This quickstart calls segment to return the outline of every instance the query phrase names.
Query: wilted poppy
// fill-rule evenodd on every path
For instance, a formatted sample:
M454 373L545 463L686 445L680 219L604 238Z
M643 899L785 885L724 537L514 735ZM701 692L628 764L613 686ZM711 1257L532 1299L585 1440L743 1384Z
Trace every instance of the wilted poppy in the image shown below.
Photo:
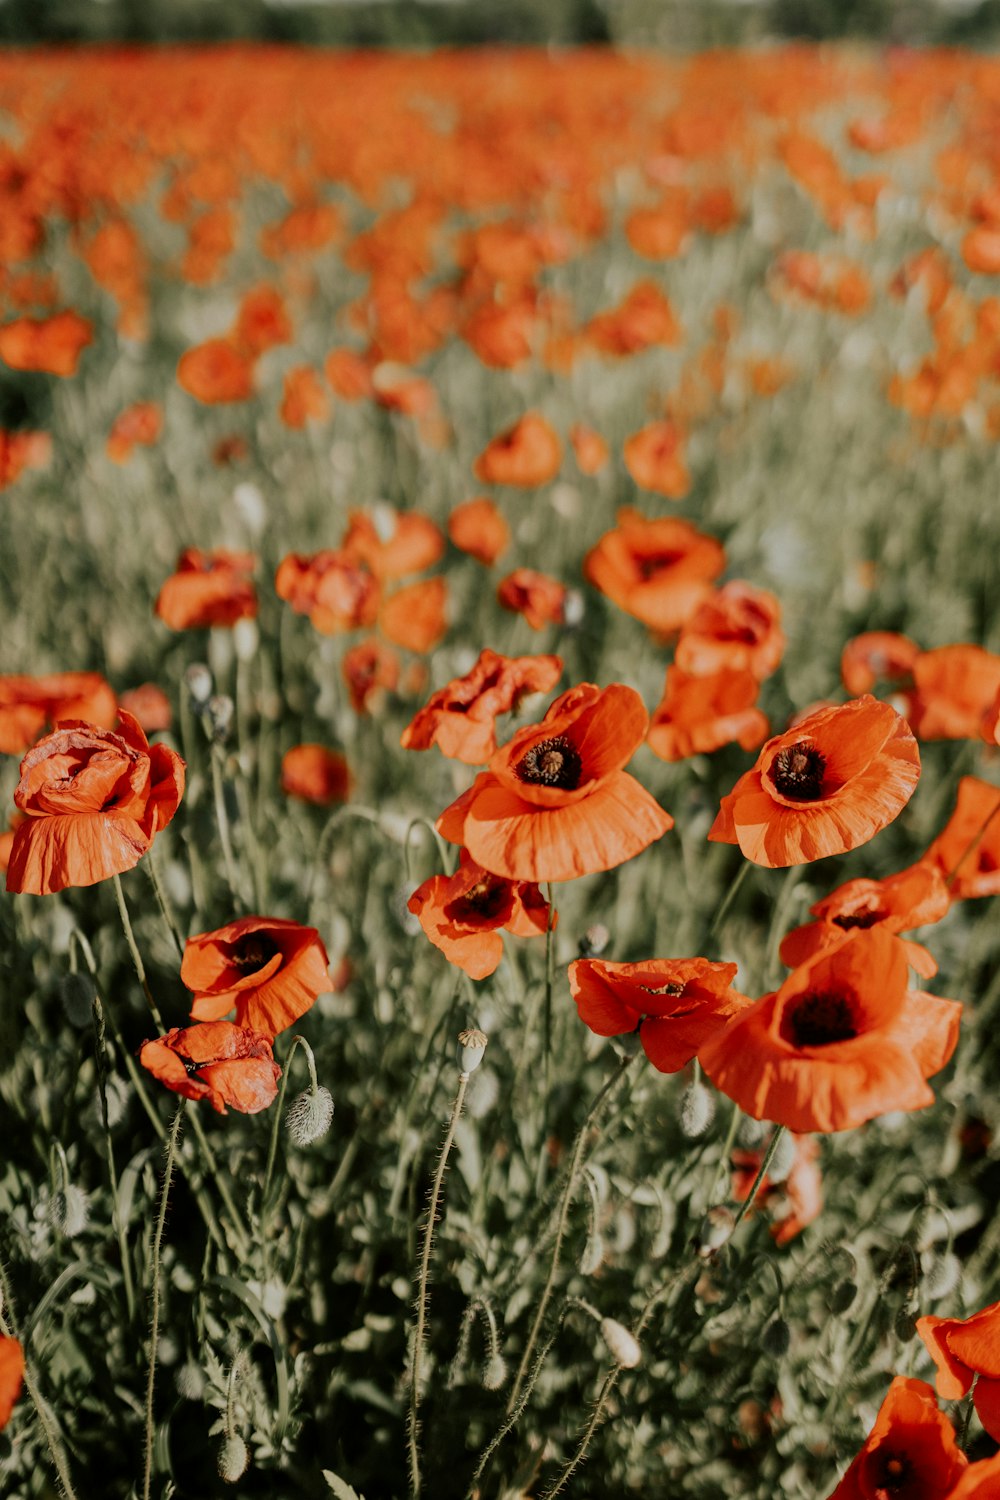
M737 843L747 858L766 867L784 867L842 853L866 843L898 815L914 791L920 774L919 750L904 720L888 705L867 695L838 707L823 709L765 743L755 767L740 778L732 792L722 799L721 809L708 835L711 841Z
M557 655L508 658L485 647L471 671L434 693L404 731L400 742L404 749L423 750L436 744L444 755L474 765L486 762L496 749L495 722L497 716L515 710L522 698L535 692L547 692L554 686L562 672L562 661Z
M449 516L448 533L453 545L488 566L492 565L510 544L510 528L492 500L487 497L477 497L455 507Z
M477 981L495 972L503 954L502 929L518 937L545 935L549 925L549 907L536 883L513 881L495 875L476 864L463 849L459 868L453 876L433 876L415 890L408 900L408 910L416 915L427 937L444 953L447 959Z
M819 1165L819 1145L813 1136L789 1136L795 1148L790 1168L780 1182L774 1182L766 1173L759 1185L754 1204L765 1210L772 1219L770 1234L778 1245L783 1245L799 1234L819 1216L823 1206L822 1176ZM738 1149L732 1153L733 1178L732 1191L734 1199L741 1204L748 1197L763 1160L764 1152Z
M174 1027L163 1037L145 1042L139 1052L140 1064L170 1090L192 1100L207 1099L218 1113L225 1114L228 1106L242 1113L254 1114L267 1108L275 1100L281 1069L273 1060L271 1036L225 1021L216 1021L183 1029Z
M432 649L447 631L448 625L447 611L448 593L446 581L442 576L406 585L386 599L379 614L379 627L388 640L411 651L424 653Z
M323 634L336 634L372 625L378 615L381 593L379 582L367 568L342 551L327 549L312 555L288 554L279 565L274 586L279 597L287 601L296 612L308 615L313 626Z
M884 1113L925 1108L935 1101L926 1081L947 1064L957 1043L962 1005L907 988L907 957L899 940L882 928L851 932L840 946L821 952L792 972L777 992L764 996L698 1054L706 1073L720 1089L756 1119L768 1119L800 1133L837 1131L851 1128Z
M154 605L154 612L170 629L179 630L217 626L232 626L240 619L256 617L258 606L256 591L250 576L257 562L254 554L233 552L223 549L208 551L189 547L179 555L176 572L163 583Z
M570 439L577 465L582 473L589 476L595 475L608 463L609 453L608 445L601 435L587 425L577 423L570 429Z
M711 591L711 581L725 568L725 553L720 543L683 519L670 517L647 520L633 508L619 510L615 529L604 534L584 559L583 570L586 579L626 612L664 636L680 629Z
M907 717L916 736L922 740L980 738L984 716L994 703L1000 690L1000 656L974 645L956 644L917 654L912 666L913 685Z
M121 465L128 461L135 446L151 446L159 438L163 422L162 408L158 403L150 401L136 402L124 410L114 420L107 440L106 449L109 459Z
M342 674L348 687L352 706L357 713L368 713L372 695L381 690L394 691L399 683L400 671L399 657L392 647L384 644L375 637L370 637L349 648L344 655L341 666Z
M614 684L604 690L584 683L555 700L542 723L524 728L494 754L487 769L439 818L437 828L446 839L465 846L474 860L493 873L512 879L533 881L566 880L618 866L634 856L673 826L673 820L623 768L645 736L649 721L638 693L623 684Z
M350 792L350 775L345 757L340 753L320 744L308 743L292 747L283 755L281 771L281 788L286 795L319 805L345 801Z
M526 413L516 424L493 439L474 462L473 471L480 482L530 488L540 486L555 477L561 465L562 451L558 435L545 418L536 413Z
M966 1319L946 1318L930 1315L919 1318L916 1323L917 1331L937 1366L936 1389L940 1399L956 1400L966 1396L975 1381L973 1401L983 1427L995 1441L1000 1442L1000 1302L988 1306Z
M896 934L939 921L949 910L951 898L942 874L932 865L919 863L899 873L880 880L862 878L849 881L813 905L809 910L818 920L803 925L786 935L780 947L781 961L790 967L801 964L822 950L837 945L851 931L878 926ZM902 939L908 962L922 977L928 978L937 973L937 963L922 945Z
M1000 789L971 775L960 779L955 807L946 826L925 852L920 862L934 865L944 878L953 899L962 900L1000 894Z
M17 1339L7 1336L0 1336L0 1431L4 1428L9 1421L15 1404L20 1394L23 1382L24 1362L22 1346Z
M675 665L668 668L663 699L653 712L648 740L651 749L664 760L677 761L696 754L706 754L735 741L745 750L756 748L766 737L769 726L767 718L755 705L759 689L758 679L748 671L723 668L706 675L691 675Z
M177 370L177 382L186 392L205 404L216 404L244 401L253 394L253 365L251 359L228 339L219 337L211 339L186 351L179 360Z
M316 930L285 919L249 915L216 930L188 938L181 966L180 979L195 996L190 1015L197 1021L219 1021L235 1008L237 1025L274 1035L284 1031L312 1006L318 996L330 990L327 952Z
M707 674L725 669L750 672L760 682L776 671L784 652L785 638L780 626L781 606L775 595L741 580L732 580L706 598L683 625L675 653L675 665L686 673Z
M66 719L83 720L100 728L111 728L117 720L117 704L113 690L100 674L92 672L66 672L34 677L24 675L0 676L0 754L21 754L33 743L45 726Z
M70 310L45 318L24 317L0 326L0 360L16 370L48 373L63 377L75 375L83 349L93 341L93 325L74 311Z
M948 1418L939 1410L932 1388L923 1381L897 1375L892 1382L868 1438L828 1500L879 1500L883 1496L896 1500L947 1500L961 1479L967 1463Z
M684 457L682 432L674 422L667 418L647 425L626 440L623 451L626 468L638 487L679 501L689 492L691 481Z
M848 693L858 696L871 692L878 682L885 682L894 687L911 681L913 665L920 652L919 646L909 638L896 632L873 631L863 633L849 640L843 648L840 667L842 681Z
M688 1064L708 1040L754 1002L732 988L738 965L693 958L689 959L653 959L630 963L617 963L594 959L581 959L569 964L569 985L581 1019L598 1036L612 1036L637 1032L643 1049L653 1066L663 1073L676 1073Z
M501 580L497 589L497 600L504 609L521 614L532 629L539 630L550 624L564 624L568 589L558 580L529 568L518 568Z
M150 847L155 836L173 817L184 790L184 760L161 743L150 746L138 723L126 712L121 712L117 733L76 721L65 722L31 748L22 761L14 802L28 816L17 828L6 881L7 891L49 895L70 886L88 886L134 867Z

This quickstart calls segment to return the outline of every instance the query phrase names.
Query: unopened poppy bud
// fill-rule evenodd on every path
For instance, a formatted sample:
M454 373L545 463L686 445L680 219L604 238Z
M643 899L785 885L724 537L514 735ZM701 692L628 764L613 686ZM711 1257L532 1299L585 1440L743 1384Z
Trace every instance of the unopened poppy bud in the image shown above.
M219 1475L225 1483L236 1483L246 1471L249 1461L249 1453L245 1443L241 1437L234 1435L226 1440L220 1451L218 1463Z
M782 1357L788 1350L790 1343L790 1330L786 1321L781 1316L775 1316L765 1326L761 1335L761 1345L765 1352L776 1358Z
M584 617L585 605L582 594L577 589L568 589L563 602L563 616L565 625L572 628L580 624Z
M708 1258L724 1245L732 1235L735 1224L735 1217L729 1209L721 1204L709 1210L702 1220L697 1237L698 1253L703 1257Z
M288 1107L285 1120L286 1129L295 1145L305 1147L322 1139L329 1130L334 1112L334 1103L329 1090L321 1086L315 1090L309 1089L298 1095Z
M604 1242L600 1233L595 1231L587 1239L579 1264L580 1273L588 1276L596 1274L603 1263L605 1250Z
M96 993L96 987L90 975L82 973L71 973L63 976L58 985L58 992L67 1019L71 1025L82 1028L91 1024L93 999Z
M757 1150L761 1145L770 1128L767 1122L756 1120L749 1116L744 1116L740 1123L737 1140L740 1146L748 1150Z
M909 1342L916 1336L916 1322L909 1307L904 1306L897 1311L894 1322L894 1330L897 1338L902 1342Z
M857 1296L858 1288L853 1281L845 1279L836 1283L831 1290L828 1297L828 1306L833 1314L840 1314L846 1312L853 1304Z
M611 1354L618 1364L625 1368L634 1368L640 1363L642 1356L641 1348L635 1337L618 1320L603 1318L600 1324L600 1331Z
M214 683L212 674L208 666L203 663L195 663L188 667L185 673L185 683L191 699L196 708L201 709L207 704L213 693Z
M716 1107L714 1094L700 1082L691 1082L682 1095L680 1106L680 1128L683 1135L690 1139L696 1139L706 1132L714 1121Z
M483 1370L482 1381L484 1388L488 1391L495 1391L501 1388L507 1379L507 1366L503 1356L496 1352L488 1359Z
M473 1119L483 1119L496 1104L499 1098L500 1090L499 1081L495 1072L490 1067L482 1067L476 1073L470 1084L467 1096L467 1111Z
M227 695L218 694L211 697L204 708L206 727L213 743L223 744L228 740L232 727L235 708L233 700Z
M930 1298L939 1299L949 1294L957 1286L962 1274L961 1264L954 1254L948 1252L932 1259L924 1274L923 1281L924 1289Z
M53 1229L69 1238L77 1236L86 1228L89 1217L89 1197L83 1190L72 1184L68 1183L65 1188L55 1193L51 1198L48 1209L49 1221Z
M254 536L259 536L267 523L267 507L263 494L257 486L249 482L243 482L236 485L233 492L233 502L244 524Z
M579 941L578 950L581 958L599 957L607 947L610 940L610 931L603 923L595 923L587 929Z
M178 1393L184 1400L200 1401L204 1394L206 1382L204 1373L200 1366L188 1359L178 1370L175 1378Z
M460 1033L458 1038L460 1046L459 1064L461 1072L465 1075L471 1074L479 1065L485 1053L488 1040L486 1034L477 1028L471 1028Z
M786 1130L780 1136L768 1166L767 1177L773 1183L780 1183L786 1180L794 1164L797 1147L796 1139Z

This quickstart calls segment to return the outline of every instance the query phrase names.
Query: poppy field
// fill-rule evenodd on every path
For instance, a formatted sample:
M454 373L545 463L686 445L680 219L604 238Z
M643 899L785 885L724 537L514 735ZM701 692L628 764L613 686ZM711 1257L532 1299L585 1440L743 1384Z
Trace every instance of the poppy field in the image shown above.
M561 1495L837 1500L998 1500L1000 1490L1000 629L997 622L1000 405L1000 61L972 53L789 46L679 58L608 50L342 53L245 47L0 53L0 869L0 1493L15 1500L209 1500L222 1495L500 1500Z

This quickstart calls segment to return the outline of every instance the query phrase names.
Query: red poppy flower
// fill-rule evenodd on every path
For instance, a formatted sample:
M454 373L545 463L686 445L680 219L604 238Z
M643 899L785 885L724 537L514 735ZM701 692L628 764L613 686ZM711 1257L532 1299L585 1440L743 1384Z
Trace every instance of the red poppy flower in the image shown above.
M570 438L578 468L584 475L591 476L596 474L607 465L609 454L608 445L600 434L586 425L577 423L570 429Z
M955 1487L949 1491L945 1500L997 1500L1000 1495L1000 1452L993 1457L969 1465L964 1471Z
M248 292L242 300L233 336L234 343L254 359L270 349L292 341L293 329L281 294L274 287L263 285Z
M966 1469L967 1459L958 1446L951 1423L938 1408L932 1388L923 1381L898 1376L892 1381L873 1428L862 1448L828 1500L879 1500L882 1495L897 1500L946 1500Z
M948 823L922 856L920 863L934 865L943 877L954 901L1000 895L1000 789L972 775L960 779L955 807Z
M618 307L593 317L587 327L587 336L592 346L605 354L621 358L629 357L652 347L674 345L681 340L681 329L668 299L655 282L647 280L636 284Z
M618 512L616 528L605 534L584 558L583 571L588 581L624 610L660 634L668 635L681 628L711 591L711 581L726 567L723 546L685 520L671 517L646 520L637 510L624 508Z
M664 697L653 713L648 742L655 754L668 761L677 761L696 754L708 754L728 743L738 742L744 750L754 749L766 738L769 726L767 718L755 705L759 689L758 680L749 671L722 669L707 675L690 676L675 665L667 669Z
M631 963L617 963L585 958L569 964L569 984L581 1019L598 1036L617 1036L638 1031L642 1048L654 1067L664 1073L677 1073L693 1059L706 1042L754 1002L732 988L738 965L695 958L687 959L654 959Z
M6 1336L0 1336L0 1430L6 1427L22 1388L24 1368L23 1348L17 1339Z
M440 576L405 586L386 599L379 614L379 626L386 638L395 644L418 653L429 652L448 630L447 607L448 594L446 580Z
M919 863L883 880L859 879L848 881L809 908L818 920L803 925L786 935L781 944L780 955L782 962L791 967L804 963L816 954L841 942L850 931L878 927L895 934L939 921L949 910L951 897L941 873L931 865ZM908 963L923 977L930 978L937 973L937 963L923 945L901 939Z
M350 513L348 527L340 548L346 556L363 565L381 582L397 579L420 572L436 563L444 552L444 539L437 525L427 517L417 512L397 512L388 506L380 506L375 516L359 509Z
M172 722L172 711L169 699L160 687L152 683L146 683L121 693L120 706L134 717L146 734L168 730Z
M550 624L564 624L567 589L563 584L549 576L527 568L519 568L500 581L497 591L497 600L504 609L521 614L532 629L539 630Z
M14 370L48 373L63 377L75 375L82 351L93 341L93 324L73 311L68 310L46 318L24 317L0 326L0 359Z
M176 572L165 581L154 604L154 612L170 629L180 630L213 626L232 626L240 619L257 617L258 603L255 588L249 576L256 565L257 559L253 554L232 552L225 549L211 551L189 548L180 553Z
M781 605L772 593L740 580L733 580L706 598L683 625L675 653L675 665L686 673L707 674L725 669L750 672L760 682L776 671L784 652L785 638L780 626Z
M379 583L369 570L342 551L326 549L313 555L289 554L280 563L275 580L275 588L279 597L287 601L296 612L308 615L315 629L329 635L373 625L378 613L381 593Z
M698 1054L706 1073L721 1090L755 1118L770 1120L800 1133L843 1131L889 1111L923 1109L935 1101L926 1081L947 1064L957 1044L961 1004L907 988L907 957L896 937L881 928L852 932L839 947L822 952L792 972L777 992L763 997Z
M139 1052L140 1064L170 1090L192 1100L207 1099L218 1113L225 1114L228 1106L242 1113L254 1114L268 1108L276 1096L281 1069L273 1060L272 1037L227 1021L218 1021L183 1029L174 1027L163 1037L145 1042Z
M549 924L549 907L536 883L505 880L478 866L463 849L458 870L453 876L437 875L424 882L409 898L408 910L416 915L427 937L444 953L447 959L477 981L493 973L503 956L502 929L518 937L545 935Z
M186 351L179 360L177 370L177 382L186 392L205 404L216 404L244 401L253 394L253 365L250 359L227 338L213 338Z
M286 795L318 805L326 805L347 800L350 789L350 776L346 760L343 755L320 744L309 743L292 747L283 755L281 773L281 788Z
M533 488L546 483L558 473L562 459L561 445L558 435L547 421L537 413L526 413L516 424L493 439L474 462L473 473L481 482Z
M216 930L187 939L180 973L181 981L196 995L190 1014L197 1021L219 1021L235 1008L237 1025L275 1036L289 1027L312 1006L318 996L331 990L327 954L317 931L286 919L247 916Z
M465 846L474 860L493 873L517 880L556 881L613 868L632 858L673 826L673 820L623 768L645 736L649 718L636 691L616 683L603 690L585 683L566 692L552 704L541 724L524 728L492 756L488 770L478 775L472 787L443 812L436 827L446 839Z
M859 696L868 693L881 681L892 685L909 684L914 662L920 654L920 647L906 636L894 632L874 631L864 633L848 641L842 652L840 668L842 681L849 694Z
M867 842L898 815L909 799L919 779L920 765L918 747L904 720L890 706L867 695L839 707L822 709L764 745L754 769L744 774L726 797L709 834L709 840L738 844L747 858L765 867L783 867L843 853Z
M937 1367L936 1388L940 1399L957 1400L967 1395L975 1379L974 1404L984 1428L995 1441L1000 1442L1000 1302L989 1305L965 1320L928 1315L917 1319L916 1329Z
M490 567L508 547L511 539L508 524L492 500L487 497L477 497L453 508L448 521L448 534L453 544L459 549Z
M664 419L647 425L626 440L623 451L626 468L635 482L640 488L678 500L682 499L690 489L690 475L684 460L682 432L672 420Z
M400 742L404 749L425 750L436 744L444 755L474 765L485 763L496 750L495 721L498 715L514 711L522 698L535 692L547 692L554 686L562 672L562 660L557 656L507 658L485 647L470 672L448 684L433 695L404 731Z
M46 725L69 719L80 719L104 729L115 725L118 710L114 692L100 674L89 672L65 672L36 677L24 676L0 676L0 754L22 754L33 743Z
M342 674L348 687L352 706L357 713L369 713L371 697L381 689L393 692L399 683L400 665L398 656L392 647L383 644L373 636L349 648L344 655L341 666Z
M372 363L364 356L348 349L336 349L327 356L324 366L324 372L333 391L343 399L353 401L369 397L373 394L372 375Z
M279 413L282 422L292 430L302 430L312 421L325 421L329 411L329 399L317 373L309 366L298 366L285 373L282 400Z
M44 469L50 464L52 449L51 436L47 433L18 430L14 431L0 429L0 491L15 482L25 469Z
M1000 656L973 645L957 644L918 654L912 665L913 688L907 717L915 734L921 740L980 738L984 716L994 703L1000 690Z
M126 712L121 712L118 731L113 733L79 721L66 721L31 748L22 760L14 801L28 817L16 830L6 883L7 891L49 895L70 886L88 886L134 867L149 849L157 832L171 821L184 791L184 761L165 745L150 745L137 722Z
M112 424L106 446L108 457L117 464L123 464L128 461L135 446L149 446L155 444L161 433L163 421L162 407L156 402L145 401L135 403L122 411Z
M790 1135L794 1148L794 1156L787 1174L781 1182L773 1182L766 1174L760 1183L754 1205L767 1211L772 1219L770 1234L778 1245L784 1245L800 1233L819 1216L823 1206L822 1176L818 1162L819 1146L814 1137ZM763 1160L764 1151L733 1150L731 1158L733 1169L732 1195L741 1204L748 1197Z

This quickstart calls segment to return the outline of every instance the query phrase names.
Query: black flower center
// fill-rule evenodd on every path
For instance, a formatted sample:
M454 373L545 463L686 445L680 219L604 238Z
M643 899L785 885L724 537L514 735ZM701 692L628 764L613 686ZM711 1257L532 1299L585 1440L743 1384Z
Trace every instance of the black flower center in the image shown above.
M885 919L887 914L876 906L867 910L861 910L855 913L833 916L833 923L842 929L847 930L858 928L868 929Z
M240 938L232 947L230 958L232 965L246 974L254 973L263 968L280 950L278 946L266 933L252 932Z
M782 1022L782 1036L797 1048L820 1047L851 1039L857 1035L852 1004L848 997L839 993L819 991L803 995L792 1008L787 1011Z
M506 907L508 899L508 886L504 881L491 879L487 877L471 887L463 895L446 904L445 911L450 920L459 922L480 919L490 920L500 915Z
M805 801L816 801L823 795L823 782L826 764L825 757L809 742L803 741L783 749L777 753L770 769L770 777L779 793L790 800Z
M882 1459L878 1465L875 1477L878 1482L874 1492L875 1500L888 1500L905 1492L913 1475L912 1466L909 1459L892 1454Z
M516 775L522 782L570 790L578 786L581 778L582 764L580 756L574 745L565 737L560 736L534 744L514 767Z
M675 997L683 994L685 987L683 983L670 981L657 986L641 984L637 986L648 994Z
M659 573L676 565L683 558L684 552L677 550L663 550L659 552L648 553L637 558L636 563L641 578L644 582L656 577Z

